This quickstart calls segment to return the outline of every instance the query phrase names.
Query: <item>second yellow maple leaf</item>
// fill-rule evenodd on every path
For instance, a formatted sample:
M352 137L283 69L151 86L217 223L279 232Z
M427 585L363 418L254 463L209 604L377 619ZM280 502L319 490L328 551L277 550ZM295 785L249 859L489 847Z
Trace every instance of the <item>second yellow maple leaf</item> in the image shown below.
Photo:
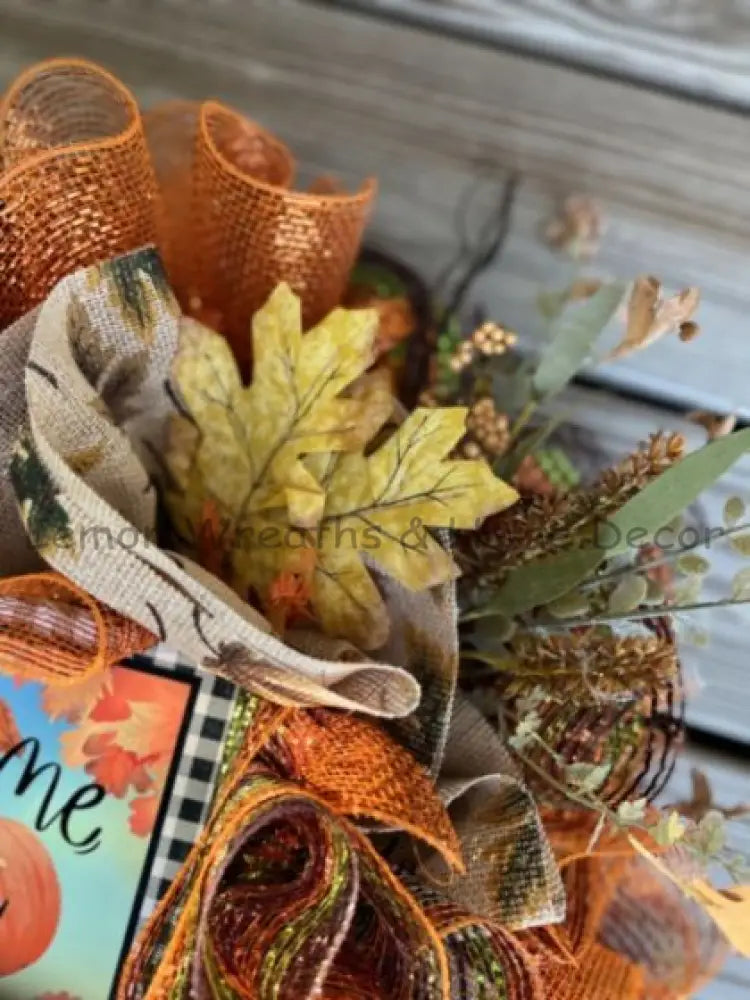
M370 455L365 449L394 407L382 373L368 371L377 323L372 311L336 309L309 333L302 333L298 300L286 286L279 286L253 322L254 382L244 387L227 343L217 334L193 323L186 324L174 371L177 386L189 412L174 421L168 460L176 488L166 498L174 522L185 539L197 538L206 506L221 529L216 544L226 549L229 582L245 597L254 591L265 605L279 575L305 568L313 613L328 634L344 637L369 650L382 645L388 636L388 616L369 567L379 568L412 589L423 589L449 580L459 572L450 555L429 532L434 528L469 529L516 499L515 491L493 475L485 461L446 459L465 432L465 409L417 409Z

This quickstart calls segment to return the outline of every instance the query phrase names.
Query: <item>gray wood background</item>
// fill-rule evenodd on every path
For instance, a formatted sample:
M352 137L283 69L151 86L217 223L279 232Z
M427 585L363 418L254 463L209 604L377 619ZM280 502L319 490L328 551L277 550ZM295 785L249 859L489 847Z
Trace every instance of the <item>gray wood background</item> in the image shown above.
M703 97L745 106L750 99L750 4L745 0L339 0L342 6L378 8L384 14L412 18L416 22L444 26L471 37L506 42L535 54L545 53L565 58L589 66Z
M331 3L277 0L0 0L0 88L28 63L51 55L74 54L98 60L123 78L146 105L168 97L216 97L240 108L279 134L295 149L303 178L334 170L351 182L375 173L381 190L369 240L399 255L433 280L461 246L462 232L472 233L497 207L504 179L513 170L522 176L510 235L502 260L486 272L474 290L475 299L495 318L516 328L528 344L545 334L533 300L542 288L564 287L577 268L545 247L539 233L563 196L580 191L602 199L608 224L601 253L587 273L625 278L651 271L672 290L694 283L702 288L701 337L687 345L667 339L654 349L596 372L601 389L575 389L566 400L583 449L604 459L621 455L659 426L695 432L679 414L697 406L750 417L750 167L750 0L343 0ZM685 659L695 680L690 712L691 725L737 742L734 758L710 757L709 765L724 800L750 799L750 770L738 744L750 744L747 636L750 610L735 609L707 619L712 643L703 651L685 644ZM721 483L696 514L715 524L725 497L739 492L750 502L750 457ZM739 1000L750 997L748 963L735 962L701 1000ZM713 552L709 596L726 594L738 561ZM738 844L750 853L750 827L737 824Z

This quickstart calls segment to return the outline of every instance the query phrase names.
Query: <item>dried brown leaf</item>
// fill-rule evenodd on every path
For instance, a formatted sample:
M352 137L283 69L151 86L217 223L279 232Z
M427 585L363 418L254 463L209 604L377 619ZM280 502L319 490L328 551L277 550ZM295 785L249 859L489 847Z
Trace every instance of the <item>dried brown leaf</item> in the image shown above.
M704 428L707 432L708 440L714 440L732 433L736 426L737 420L737 416L733 414L722 416L703 410L695 410L690 412L686 415L688 420Z
M548 224L545 230L545 240L553 248L565 251L577 259L589 259L598 252L603 228L603 218L601 206L596 200L588 196L579 194L567 197L561 206L556 216Z
M692 340L699 332L699 328L692 318L699 305L700 293L697 287L689 287L668 298L663 298L661 282L653 276L645 275L635 279L628 304L625 335L609 356L608 360L620 359L649 346L667 334L677 332L682 340Z

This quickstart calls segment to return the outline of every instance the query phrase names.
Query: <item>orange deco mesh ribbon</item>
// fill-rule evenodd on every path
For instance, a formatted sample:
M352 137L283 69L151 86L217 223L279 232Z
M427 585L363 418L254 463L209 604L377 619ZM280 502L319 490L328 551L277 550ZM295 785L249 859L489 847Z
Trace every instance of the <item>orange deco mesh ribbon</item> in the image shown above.
M389 866L354 820L374 821L386 830L402 830L439 851L451 867L461 868L457 838L427 772L373 722L324 710L284 710L255 700L244 745L228 767L228 776L205 830L129 957L119 985L119 1000L214 1000L218 997L252 1000L429 1000L544 1000L534 961L512 935L468 914Z
M122 659L152 647L156 641L156 637L139 625L121 616L92 598L77 586L55 573L40 573L0 579L0 672L24 681L33 681L58 686L81 683Z
M150 243L158 245L184 312L194 312L226 333L241 361L247 361L248 319L281 280L289 283L302 299L306 324L315 322L341 301L376 188L371 180L356 194L316 194L291 191L295 163L286 147L260 127L218 103L169 103L141 117L133 95L117 80L98 66L78 60L52 60L32 68L17 79L0 105L0 330L42 301L62 276Z
M566 923L520 936L538 961L546 997L556 1000L684 1000L713 977L727 958L728 944L706 913L661 872L641 856L620 831L605 832L592 852L588 849L597 819L581 812L549 811L544 814L545 825L561 866L567 897ZM687 863L680 848L660 849L645 834L636 834L648 849L659 853L663 864L676 872Z

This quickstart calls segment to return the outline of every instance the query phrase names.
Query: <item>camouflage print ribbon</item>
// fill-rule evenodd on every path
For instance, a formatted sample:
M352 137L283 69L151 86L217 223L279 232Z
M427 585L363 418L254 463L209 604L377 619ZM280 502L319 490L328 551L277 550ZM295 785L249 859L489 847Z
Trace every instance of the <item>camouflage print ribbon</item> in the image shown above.
M388 724L390 731L433 776L460 838L466 869L463 874L449 872L437 854L424 861L424 872L450 901L506 928L521 929L561 921L565 913L565 895L558 870L533 797L498 734L457 688L459 653L455 586L451 584L425 592L411 592L382 574L376 576L392 623L390 641L378 654L406 668L418 680L423 694L419 707L409 717Z

